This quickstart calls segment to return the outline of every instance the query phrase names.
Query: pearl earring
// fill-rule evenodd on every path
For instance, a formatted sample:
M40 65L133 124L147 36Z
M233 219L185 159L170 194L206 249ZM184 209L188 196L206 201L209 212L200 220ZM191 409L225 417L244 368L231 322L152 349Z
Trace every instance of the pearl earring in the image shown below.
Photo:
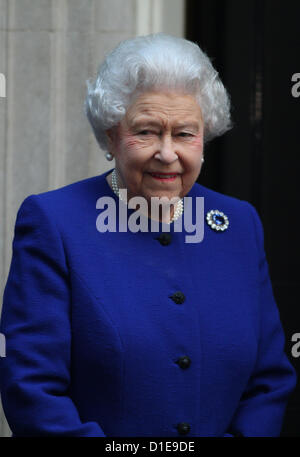
M110 161L113 159L113 155L109 152L107 153L106 154L106 158L109 162Z
M204 157L202 157L201 161L202 159L202 164L204 161Z

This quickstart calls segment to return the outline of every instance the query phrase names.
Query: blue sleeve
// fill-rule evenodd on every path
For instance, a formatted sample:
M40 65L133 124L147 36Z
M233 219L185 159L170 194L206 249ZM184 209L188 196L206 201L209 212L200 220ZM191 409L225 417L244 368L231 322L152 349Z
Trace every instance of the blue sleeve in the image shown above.
M297 383L297 374L284 351L285 337L278 309L274 299L264 247L264 236L261 221L254 207L250 205L255 227L259 264L260 286L260 325L258 353L255 368L250 378L246 389L242 396L228 432L238 431L245 436L260 437L272 437L280 435L287 402Z
M0 384L2 404L9 425L14 436L106 436L97 422L82 422L75 404L69 394L71 353L70 294L68 269L61 237L55 224L42 208L41 199L38 195L31 195L24 200L19 209L16 220L11 264L3 298L0 332L6 336L6 357L0 357Z

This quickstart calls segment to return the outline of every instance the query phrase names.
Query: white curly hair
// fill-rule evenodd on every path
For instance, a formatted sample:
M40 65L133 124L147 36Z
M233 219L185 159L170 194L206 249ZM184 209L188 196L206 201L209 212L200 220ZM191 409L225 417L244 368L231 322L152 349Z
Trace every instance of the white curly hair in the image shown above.
M99 145L105 151L109 150L105 131L118 124L124 116L128 107L136 96L143 92L154 89L180 90L189 94L194 95L202 111L204 122L204 142L221 135L232 127L230 113L230 98L210 60L197 44L185 39L160 33L148 35L137 37L123 41L111 52L106 56L100 67L95 80L89 79L87 83L87 91L85 103L85 110Z

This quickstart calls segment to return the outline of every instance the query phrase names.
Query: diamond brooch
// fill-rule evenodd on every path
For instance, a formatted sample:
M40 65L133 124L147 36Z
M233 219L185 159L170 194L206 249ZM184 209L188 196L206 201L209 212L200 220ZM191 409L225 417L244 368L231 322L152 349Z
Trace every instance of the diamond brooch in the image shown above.
M206 216L206 220L209 226L214 230L219 231L223 231L227 229L229 225L229 221L227 216L222 212L218 210L212 210L208 212Z

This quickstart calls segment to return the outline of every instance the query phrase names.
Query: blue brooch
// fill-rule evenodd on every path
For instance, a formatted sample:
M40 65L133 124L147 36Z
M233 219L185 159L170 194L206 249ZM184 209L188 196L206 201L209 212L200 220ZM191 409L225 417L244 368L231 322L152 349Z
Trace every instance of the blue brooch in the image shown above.
M212 210L207 213L206 218L208 225L214 230L219 231L223 231L227 229L229 225L229 221L227 216L222 212L218 210Z

